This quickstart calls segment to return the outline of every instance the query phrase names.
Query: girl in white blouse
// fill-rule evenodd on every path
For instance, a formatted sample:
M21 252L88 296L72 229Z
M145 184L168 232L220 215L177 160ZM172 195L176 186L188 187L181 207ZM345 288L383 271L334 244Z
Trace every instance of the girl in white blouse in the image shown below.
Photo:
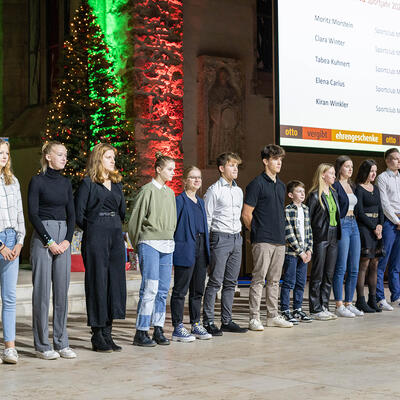
M23 245L25 234L25 228L20 187L18 180L13 174L11 170L11 165L10 150L8 142L0 139L0 278L2 305L2 313L1 318L2 322L5 347L1 355L1 360L5 363L16 364L18 360L18 354L15 348L16 306L16 289L19 265L19 256Z

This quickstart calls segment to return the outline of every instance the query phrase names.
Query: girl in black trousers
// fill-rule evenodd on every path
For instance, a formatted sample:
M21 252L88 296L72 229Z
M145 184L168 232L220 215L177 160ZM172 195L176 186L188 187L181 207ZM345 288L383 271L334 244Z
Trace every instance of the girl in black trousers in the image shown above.
M122 177L115 167L115 161L116 149L108 144L100 143L94 147L89 157L87 168L87 175L82 182L75 196L76 220L78 226L83 230L82 247L82 255L85 267L85 288L88 323L92 330L92 347L94 351L106 352L121 351L121 347L115 344L111 335L113 319L125 319L126 303L125 246L122 231L122 222L125 216L126 207L121 182Z
M174 273L174 285L171 298L171 311L174 330L172 336L172 341L185 342L190 342L196 339L204 340L212 337L200 323L200 311L209 260L209 243L207 218L203 200L196 194L202 183L201 171L195 166L186 167L183 175L184 191L176 198L177 218L177 225L174 236L175 244L175 250L173 255ZM191 328L190 334L183 325L183 319L185 296L189 290L189 308Z
M313 235L313 253L311 273L309 287L309 294L310 312L313 318L321 321L335 319L338 317L329 311L329 301L332 283L338 251L338 246L337 241L341 238L340 211L337 193L332 186L335 181L335 170L333 165L324 163L319 165L313 179L313 185L310 191L306 202L308 207Z

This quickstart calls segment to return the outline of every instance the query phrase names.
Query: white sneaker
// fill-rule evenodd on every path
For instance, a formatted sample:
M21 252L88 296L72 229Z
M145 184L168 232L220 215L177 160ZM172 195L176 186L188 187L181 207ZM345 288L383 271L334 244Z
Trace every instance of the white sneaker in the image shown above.
M253 318L255 319L251 319L249 323L249 330L256 331L262 331L264 330L264 326L263 325L259 319Z
M57 350L57 351L62 358L71 359L76 358L77 356L77 354L69 347L67 347L60 350Z
M336 316L340 317L349 318L355 318L356 315L348 309L342 304L341 306L336 308L335 312Z
M380 309L384 311L392 311L395 309L390 305L388 304L385 298L381 300L377 303L377 304Z
M12 364L16 364L18 361L18 355L17 351L14 347L12 348L8 348L4 349L3 354L2 352L1 358L4 363Z
M400 298L396 300L392 302L391 301L391 305L395 307L399 307L400 305Z
M320 311L322 312L315 313L311 313L310 315L314 321L315 320L325 321L333 319L324 311Z
M328 310L327 308L323 306L323 311L329 316L331 320L333 320L338 318L337 315L336 315Z
M293 323L290 322L286 320L280 315L277 316L272 318L267 318L267 327L274 327L285 328L289 328L293 327Z
M350 304L346 306L347 309L353 313L356 317L359 316L363 316L364 314L365 313L361 310L360 310L353 305L354 304Z
M39 358L46 360L54 360L60 358L60 354L57 352L53 350L47 350L49 351L39 352L41 351L36 351L36 356Z

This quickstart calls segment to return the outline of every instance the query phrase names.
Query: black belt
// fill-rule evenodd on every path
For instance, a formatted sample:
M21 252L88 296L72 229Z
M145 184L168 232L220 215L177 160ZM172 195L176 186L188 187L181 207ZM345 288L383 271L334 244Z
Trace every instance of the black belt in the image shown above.
M116 212L100 212L98 215L101 217L113 217L117 215Z

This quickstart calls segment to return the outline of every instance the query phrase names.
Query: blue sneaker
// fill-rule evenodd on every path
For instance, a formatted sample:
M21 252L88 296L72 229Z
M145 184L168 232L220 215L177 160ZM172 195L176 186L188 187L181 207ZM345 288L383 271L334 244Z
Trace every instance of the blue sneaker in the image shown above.
M196 340L195 336L191 335L184 326L182 322L179 325L175 327L172 336L172 341L181 342L192 342Z
M195 322L192 326L191 332L193 336L200 340L207 340L212 338L212 335L208 333L206 329L198 322L196 324Z

